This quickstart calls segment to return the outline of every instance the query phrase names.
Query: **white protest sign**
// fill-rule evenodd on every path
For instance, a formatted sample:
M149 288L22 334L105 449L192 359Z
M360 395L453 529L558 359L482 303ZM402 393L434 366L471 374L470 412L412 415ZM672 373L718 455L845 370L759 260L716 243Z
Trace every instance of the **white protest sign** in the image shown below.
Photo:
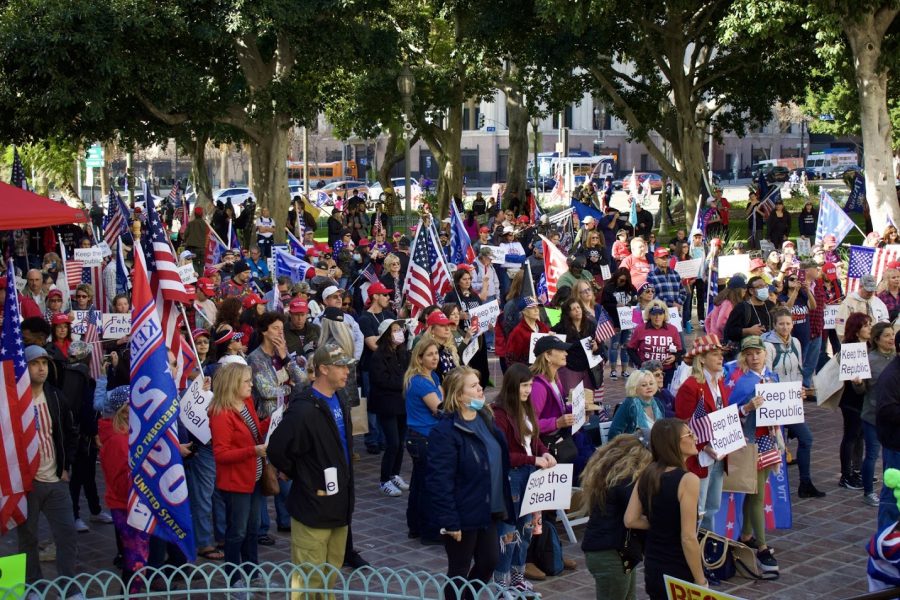
M593 338L587 337L580 340L581 345L587 357L589 368L593 368L599 365L603 359L602 355L598 354L594 354L592 346Z
M561 463L549 469L538 469L531 474L528 481L519 516L530 514L547 510L567 510L570 506L573 481L573 465L569 463Z
M182 265L177 268L179 275L181 279L183 284L191 284L197 281L197 276L191 263L187 263L189 264Z
M71 313L72 319L71 330L74 335L84 335L87 330L87 321L89 320L91 311L87 310L73 310Z
M576 433L586 423L586 402L584 385L582 381L575 388L570 391L570 401L572 409L572 413L575 419L572 428L572 434Z
M607 265L601 265L601 276L604 281L608 281L611 277L610 267Z
M130 335L131 323L131 313L126 313L122 314L116 313L104 313L102 316L102 330L103 332L102 339L107 340L117 340L123 337Z
M534 363L536 359L535 353L534 352L536 343L540 338L552 335L565 342L565 336L561 334L553 333L532 333L530 338L529 357L529 363Z
M99 243L97 247L100 248L103 257L110 256L112 252L107 242L104 240Z
M862 379L871 379L871 374L866 345L865 343L846 343L841 346L840 359L840 366L839 381L845 381L852 380L857 378Z
M494 246L482 245L481 248L490 248L491 252L491 262L494 264L501 264L505 263L506 254L499 246Z
M82 267L96 267L102 265L103 254L101 248L95 246L88 248L76 248L74 251L74 260L82 262Z
M633 329L637 326L633 321L633 316L634 308L629 306L617 307L617 311L620 323L620 329L623 331Z
M677 331L681 332L683 327L681 315L676 307L668 307L669 322L676 328Z
M802 236L797 239L797 250L799 256L811 256L811 247L810 240L806 237Z
M498 300L495 300L474 308L468 309L469 319L472 326L478 327L477 337L493 329L501 311Z
M267 446L273 433L283 418L285 409L283 402L282 401L270 415L270 423L265 442Z
M739 255L722 255L718 257L718 276L720 279L729 278L736 274L745 274L749 273L750 258L749 254L741 254Z
M765 401L757 410L757 426L771 426L795 424L804 422L802 382L793 382L756 384L756 394L763 397Z
M830 329L832 330L836 328L836 318L840 305L835 304L833 305L825 305L824 310L824 329L828 330Z
M737 405L732 405L708 414L713 435L710 443L717 457L721 458L747 445L744 437Z
M768 257L768 254L776 250L775 246L772 242L768 240L763 239L759 241L760 247L761 252L764 260Z
M477 352L479 347L478 338L473 338L463 351L462 354L462 360L463 364L468 365L474 356Z
M685 260L677 262L674 271L683 279L687 279L696 278L703 263L703 259L693 259L691 260Z
M194 379L188 387L180 401L180 420L191 433L203 444L209 443L211 436L207 411L213 396L212 391L203 391L205 377L201 375Z

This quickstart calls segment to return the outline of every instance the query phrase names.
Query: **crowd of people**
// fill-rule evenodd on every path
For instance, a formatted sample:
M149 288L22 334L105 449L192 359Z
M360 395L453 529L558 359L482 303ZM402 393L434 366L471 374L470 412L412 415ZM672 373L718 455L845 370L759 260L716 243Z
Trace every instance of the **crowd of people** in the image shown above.
M328 241L317 241L311 228L299 237L312 268L301 282L268 271L274 224L263 209L257 218L259 237L245 255L234 247L210 265L197 232L208 227L203 209L197 208L177 251L180 262L198 270L183 326L196 348L197 370L185 379L170 351L170 369L176 382L202 378L213 399L209 407L211 441L204 443L182 426L179 431L198 557L229 564L233 588L249 585L249 573L238 565L258 564L258 546L275 544L263 482L270 468L278 474L273 499L276 531L289 533L292 562L357 567L369 564L354 548L352 531L359 451L380 456L379 491L387 498L406 497L407 536L446 548L448 576L495 584L512 592L533 594L532 581L547 578L529 551L554 525L554 513L519 516L526 485L533 471L574 462L590 518L581 544L600 599L635 598L635 565L643 559L646 593L664 599L664 574L707 586L718 583L703 562L696 527L710 528L720 505L728 456L719 456L686 425L695 413L737 405L747 443L786 452L799 469L799 498L822 498L811 471L812 430L805 422L782 427L757 427L755 413L764 402L754 389L759 382L801 382L806 401L816 401L814 374L839 357L841 343L866 343L871 357L872 379L847 381L835 400L843 418L840 487L856 491L890 523L898 510L875 494L877 457L883 445L885 467L900 465L900 442L896 440L900 386L875 385L900 374L893 326L900 304L900 263L888 264L880 280L865 274L850 294L842 289L844 266L832 235L801 260L785 229L774 253L749 258L749 271L719 280L715 258L726 251L718 233L728 228L728 202L717 192L702 230L680 231L666 245L607 204L601 215L555 224L527 215L528 201L503 210L492 200L461 212L477 260L451 266L452 289L428 307L415 307L405 293L413 232L397 231L378 208L373 216L353 197L328 220ZM92 347L77 330L85 312L130 313L128 293L108 294L108 305L98 305L92 285L80 283L70 294L57 250L13 256L24 283L19 294L23 347L40 424L40 462L25 524L17 528L21 550L27 554L28 582L41 578L40 559L56 559L58 574L75 576L77 533L110 523L115 527L122 575L189 560L175 546L132 529L126 521L131 475L128 466L129 336L104 341L102 377L89 376ZM766 536L762 494L746 495L740 540L752 549L766 578L778 577L778 562ZM569 392L580 384L588 393L591 420L611 419L607 444L586 429L574 434ZM569 257L552 298L543 295L545 238ZM501 309L494 325L483 334L469 312L492 301ZM37 533L40 513L49 518L54 544L41 546ZM435 223L440 244L450 258L451 222ZM675 268L679 262L700 259L698 276L684 279ZM626 380L623 398L604 393L604 380ZM756 468L760 491L771 469L788 468L780 463ZM95 464L99 460L105 484L104 504L99 497ZM117 286L114 265L103 270L108 291ZM827 306L838 305L833 328L825 328ZM601 321L609 321L613 336L595 336ZM82 519L78 503L84 491L91 516ZM405 448L412 465L408 482L403 476ZM90 230L73 244L93 246ZM575 568L575 560L559 555L563 568ZM140 244L125 247L126 264ZM490 404L484 390L498 390ZM711 283L721 291L708 298Z

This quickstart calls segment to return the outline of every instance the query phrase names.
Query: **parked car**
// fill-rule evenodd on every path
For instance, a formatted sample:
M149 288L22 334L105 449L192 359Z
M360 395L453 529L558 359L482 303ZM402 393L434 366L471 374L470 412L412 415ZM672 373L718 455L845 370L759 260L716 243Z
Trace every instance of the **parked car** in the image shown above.
M376 182L368 187L368 194L367 205L370 209L374 209L376 201L383 201L385 196L385 192L380 182ZM396 199L405 199L405 177L396 177L390 179ZM410 184L411 197L416 198L421 196L422 192L421 188L416 180L411 177Z
M855 178L857 173L861 173L864 169L858 165L846 165L844 166L840 166L834 169L827 174L827 177L832 178L843 179L847 177Z
M234 206L242 206L248 199L252 199L255 203L256 199L255 196L249 188L245 187L235 187L217 190L213 192L213 198L214 202L221 201L227 203L230 201Z
M784 182L788 181L790 173L789 168L782 166L774 166L765 173L766 180L770 183L775 182Z
M661 192L663 186L661 177L658 173L643 172L639 172L635 174L638 186L638 193L643 185L644 181L649 178L651 193L656 193ZM622 179L622 190L630 193L630 186L631 176L629 175Z
M346 199L355 188L361 196L363 194L369 195L369 187L367 182L355 180L339 180L326 185L319 189L330 197L334 192Z

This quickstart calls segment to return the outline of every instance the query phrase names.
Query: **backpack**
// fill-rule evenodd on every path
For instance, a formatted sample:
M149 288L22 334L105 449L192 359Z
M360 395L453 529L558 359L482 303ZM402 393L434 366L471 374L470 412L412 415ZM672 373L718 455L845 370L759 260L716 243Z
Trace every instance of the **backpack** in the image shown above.
M772 365L771 370L777 372L780 361L786 356L794 353L799 359L800 355L800 349L794 346L794 338L792 337L790 342L791 350L787 351L783 349L783 344L779 343L770 343L775 350L775 354Z
M558 575L564 571L562 548L555 524L545 519L540 535L532 537L528 551L527 560L532 563L547 575L553 576Z

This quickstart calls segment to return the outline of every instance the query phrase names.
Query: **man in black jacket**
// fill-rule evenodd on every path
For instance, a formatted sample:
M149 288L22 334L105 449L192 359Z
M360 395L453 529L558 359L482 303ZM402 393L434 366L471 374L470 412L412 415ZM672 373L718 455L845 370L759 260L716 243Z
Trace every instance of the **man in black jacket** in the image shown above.
M876 431L883 450L883 466L885 470L889 468L900 468L900 354L897 355L883 370L873 390L877 390L876 409ZM878 512L878 530L881 531L890 524L900 519L900 513L891 488L883 485ZM895 348L900 352L900 331L895 336Z
M293 481L286 505L291 516L291 556L294 563L328 564L339 570L344 563L348 532L354 503L354 485L352 467L352 426L349 406L339 391L347 385L349 367L354 361L335 344L329 343L317 349L313 356L314 380L312 385L294 392L282 421L271 435L266 452L270 462ZM309 587L323 585L316 573L310 573Z

